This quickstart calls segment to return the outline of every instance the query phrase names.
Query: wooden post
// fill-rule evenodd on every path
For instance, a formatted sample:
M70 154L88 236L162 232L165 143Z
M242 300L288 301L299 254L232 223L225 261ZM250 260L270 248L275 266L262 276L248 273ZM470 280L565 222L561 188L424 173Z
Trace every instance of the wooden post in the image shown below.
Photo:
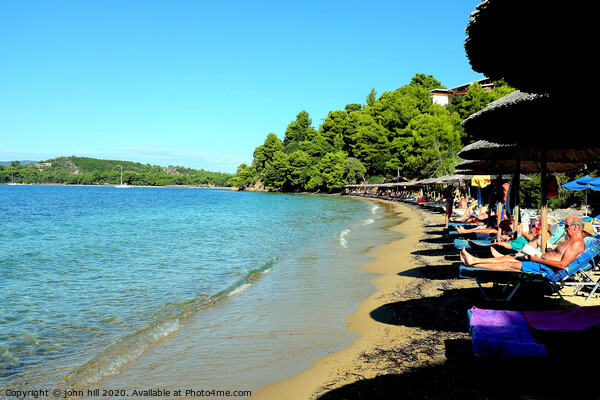
M514 227L518 233L518 229L520 221L520 160L516 160L516 166L514 186L511 191L515 193L514 197L515 201L513 211L514 209Z
M548 180L547 172L546 151L542 148L541 167L541 222L541 249L543 255L546 251L546 242L548 238L547 216Z

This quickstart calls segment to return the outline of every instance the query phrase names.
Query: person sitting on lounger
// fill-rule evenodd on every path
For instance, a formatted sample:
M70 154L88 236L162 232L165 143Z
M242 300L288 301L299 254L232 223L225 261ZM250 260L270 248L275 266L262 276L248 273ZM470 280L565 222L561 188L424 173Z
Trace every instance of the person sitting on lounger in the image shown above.
M471 240L467 240L470 248L475 249L491 249L494 256L498 256L499 253L492 251L502 249L520 251L526 244L534 248L540 248L541 238L541 234L534 235L534 234L526 232L522 232L522 235L516 237L510 237L505 240L500 240L493 243L478 243ZM547 248L552 249L555 244L564 234L564 229L560 224L555 224L553 219L549 219L548 222Z
M555 249L547 252L541 257L534 255L530 257L530 261L523 261L516 259L511 256L506 256L494 258L477 258L468 253L466 249L462 249L460 256L463 263L469 267L482 268L496 270L507 270L542 273L554 273L558 270L565 268L581 254L585 249L584 237L583 235L584 223L580 216L571 216L566 220L565 229L568 239Z

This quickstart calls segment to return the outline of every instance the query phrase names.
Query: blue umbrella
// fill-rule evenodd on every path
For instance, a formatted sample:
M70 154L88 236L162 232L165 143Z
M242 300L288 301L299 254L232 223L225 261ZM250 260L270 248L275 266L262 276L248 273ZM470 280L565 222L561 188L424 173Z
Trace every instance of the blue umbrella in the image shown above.
M600 178L594 178L594 179L588 182L589 188L590 189L598 191L600 191Z
M587 176L583 177L575 180L562 185L563 188L570 190L586 190L586 217L587 215L587 193L588 195L587 189L600 190L600 178L595 178Z
M583 177L575 180L562 185L563 188L570 190L584 190L589 188L589 182L594 180L598 178L594 178L587 176Z

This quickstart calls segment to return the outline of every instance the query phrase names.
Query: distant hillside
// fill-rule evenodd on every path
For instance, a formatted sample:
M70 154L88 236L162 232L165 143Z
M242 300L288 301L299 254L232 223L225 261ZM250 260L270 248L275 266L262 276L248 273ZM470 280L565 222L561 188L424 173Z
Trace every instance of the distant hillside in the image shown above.
M104 173L119 170L122 166L124 172L132 172L140 174L149 173L165 173L171 175L188 175L203 172L210 172L203 169L198 170L181 166L175 166L163 167L158 165L144 164L137 162L117 160L107 160L84 157L71 156L69 157L60 157L43 161L43 163L52 163L51 169L71 174L91 173L95 171L99 173Z
M52 164L51 169L72 174L90 173L96 171L100 173L109 172L122 166L124 171L140 173L159 172L166 172L164 168L156 165L144 164L129 161L111 160L106 160L84 157L71 156L69 157L62 157L46 160L43 162Z
M173 166L165 167L128 161L106 160L84 157L71 156L69 157L59 157L26 165L22 162L16 166L11 166L12 162L0 167L0 183L13 181L31 183L51 183L97 185L121 183L121 166L123 182L133 185L148 186L183 185L193 185L226 186L232 174L193 169L180 166Z
M25 160L17 160L20 164L21 165L25 165L35 163L39 161ZM0 161L0 165L4 166L8 166L12 165L13 162L16 162L14 161Z

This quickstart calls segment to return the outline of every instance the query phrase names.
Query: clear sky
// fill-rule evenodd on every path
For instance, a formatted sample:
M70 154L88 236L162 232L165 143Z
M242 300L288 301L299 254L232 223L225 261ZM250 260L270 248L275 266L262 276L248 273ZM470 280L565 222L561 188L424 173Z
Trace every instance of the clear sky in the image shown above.
M253 150L272 132L283 139L286 127L300 111L307 110L316 129L329 112L351 103L364 103L372 87L380 95L409 83L415 73L431 74L447 88L484 78L470 68L463 46L470 14L481 0L393 0L367 1L203 0L0 0L0 161L39 160L71 155L186 167L234 173L240 163L251 163Z

